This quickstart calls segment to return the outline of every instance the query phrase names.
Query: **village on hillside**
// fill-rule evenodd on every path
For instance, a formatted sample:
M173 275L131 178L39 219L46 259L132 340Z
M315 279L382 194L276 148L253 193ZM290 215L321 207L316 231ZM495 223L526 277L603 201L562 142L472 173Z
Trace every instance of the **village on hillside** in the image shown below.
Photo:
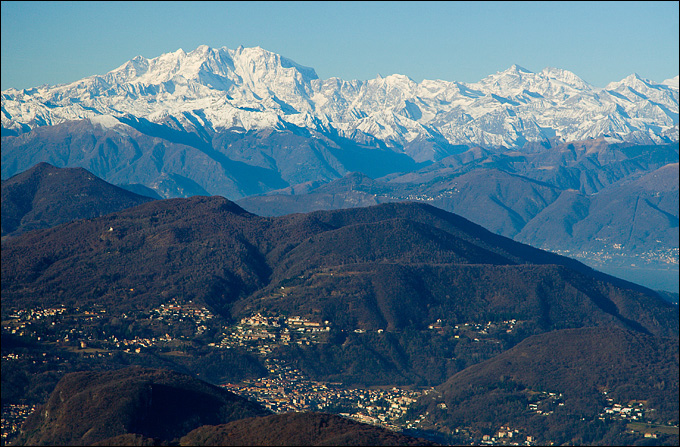
M426 414L409 419L409 406L424 395L434 392L434 388L362 387L347 387L340 383L319 382L310 379L302 371L273 356L277 347L293 344L305 346L326 342L333 328L332 321L315 321L301 316L265 315L257 313L242 318L235 324L227 324L205 307L192 302L172 301L136 315L113 315L104 308L70 308L63 306L55 308L18 310L9 313L2 322L2 333L30 340L42 346L58 348L37 354L3 354L1 362L30 361L36 367L46 367L48 363L69 362L65 354L76 355L84 361L96 361L115 355L143 356L149 354L160 356L190 355L199 339L206 349L246 351L259 357L267 368L268 376L235 383L222 383L221 387L247 398L256 400L274 412L320 411L338 414L365 423L377 425L393 430L412 430L417 431ZM502 334L511 334L525 323L518 320L452 323L438 319L427 326L428 330L439 333L450 331L454 339L466 339L469 343L492 346L501 343L498 338ZM598 417L604 421L630 421L632 430L647 438L678 427L651 426L647 416L656 410L647 407L646 402L618 403L606 397L608 404ZM486 445L532 445L537 441L521 427L502 426L492 435L475 436L461 428L455 433L459 438ZM24 420L36 409L35 404L2 405L2 440L8 440L17 434ZM555 407L563 405L561 393L540 392L525 411L548 417ZM109 328L136 325L128 338L114 333ZM352 331L357 337L365 336L368 330L357 328Z

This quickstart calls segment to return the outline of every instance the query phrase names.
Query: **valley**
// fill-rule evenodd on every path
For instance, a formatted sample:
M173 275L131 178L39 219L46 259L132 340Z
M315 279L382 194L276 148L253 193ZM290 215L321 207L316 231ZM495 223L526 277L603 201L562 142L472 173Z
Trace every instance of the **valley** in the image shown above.
M341 382L314 381L288 361L278 358L277 349L292 343L303 346L318 343L327 344L334 335L331 322L313 322L300 317L264 316L257 314L242 318L236 325L227 325L205 308L189 303L170 303L145 314L113 316L103 308L95 310L57 308L15 312L2 322L3 344L22 339L21 348L9 347L13 352L2 356L4 374L11 375L20 369L43 376L87 368L109 368L115 365L157 365L188 370L205 377L205 366L197 367L199 358L223 350L238 351L263 367L262 376L219 384L226 389L261 404L275 413L318 411L338 414L361 422L441 440L443 435L423 429L431 423L427 413L416 412L412 407L419 400L441 394L434 387L410 386L403 388L391 386L347 387ZM459 351L459 361L466 357L473 364L507 349L508 334L521 330L525 322L515 320L453 324L440 319L427 326L427 331L448 337L447 344L499 345L498 349L473 348L467 353ZM602 390L603 407L597 418L606 426L617 427L627 422L647 425L635 425L639 438L653 436L655 440L678 434L678 424L661 423L656 409L649 407L649 401L617 402ZM515 429L501 425L493 434L482 434L471 426L461 426L452 431L447 442L492 445L528 445L550 443L549 438L526 435L533 431L520 424ZM36 410L37 389L24 389L25 399L8 398L22 403L2 404L2 438L11 444L24 420ZM564 406L563 395L548 391L525 390L527 401L525 413L549 417ZM135 323L151 321L132 332L146 334L148 338L119 339L116 334L114 318ZM368 337L366 330L354 329L352 337ZM442 402L439 407L446 410L447 404ZM375 334L384 334L379 328Z

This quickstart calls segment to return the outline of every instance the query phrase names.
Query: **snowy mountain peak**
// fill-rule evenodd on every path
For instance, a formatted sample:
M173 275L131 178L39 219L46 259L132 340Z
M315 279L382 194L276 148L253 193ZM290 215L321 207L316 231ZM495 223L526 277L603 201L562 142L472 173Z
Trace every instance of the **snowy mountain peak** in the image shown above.
M617 82L613 82L604 87L608 90L615 90L626 87L641 90L646 90L652 88L659 85L650 80L640 77L637 73L633 73L628 76Z
M636 73L633 73L627 77L622 80L622 83L633 86L634 85L638 85L641 83L648 87L653 83L649 80L641 77Z
M515 79L520 78L524 75L529 74L533 74L533 72L518 65L514 64L509 68L503 71L500 71L495 74L489 76L480 82L482 82L485 80L495 81L501 79Z
M573 72L563 69L550 67L546 67L541 71L540 75L547 80L555 80L560 81L575 88L587 90L592 89L592 87L575 74Z
M489 89L493 94L502 95L518 95L524 88L525 81L536 75L532 72L516 64L504 71L498 72L483 79L474 85L480 86L483 89Z
M505 72L522 73L532 73L531 71L523 67L516 64L514 64Z
M210 47L207 45L199 45L196 49L191 52L191 53L195 53L205 55L212 51L211 47Z
M246 48L240 47L238 51L228 50L225 46L220 50L227 51L235 60L239 60L243 64L248 64L252 67L271 70L280 68L289 69L293 69L300 73L306 80L318 79L318 76L313 68L300 65L293 61L280 55L266 50L258 46L256 47Z

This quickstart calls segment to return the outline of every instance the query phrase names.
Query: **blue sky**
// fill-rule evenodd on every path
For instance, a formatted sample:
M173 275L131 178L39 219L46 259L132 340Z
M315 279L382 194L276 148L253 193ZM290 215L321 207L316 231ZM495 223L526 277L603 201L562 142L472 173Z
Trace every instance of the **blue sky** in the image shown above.
M533 71L539 71L548 66L570 70L594 86L601 87L634 73L657 82L678 75L678 2L244 2L2 2L1 13L1 90L72 82L87 76L106 73L138 55L150 58L181 48L188 52L202 44L214 47L259 46L315 69L321 78L370 79L395 73L404 74L419 82L424 79L474 82L516 64Z

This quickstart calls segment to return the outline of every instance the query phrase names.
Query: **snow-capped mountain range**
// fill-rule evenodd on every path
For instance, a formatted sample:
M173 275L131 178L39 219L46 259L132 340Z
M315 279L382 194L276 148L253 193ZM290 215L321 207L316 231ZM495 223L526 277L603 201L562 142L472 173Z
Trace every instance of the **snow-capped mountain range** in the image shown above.
M71 120L89 119L106 127L119 125L118 118L133 116L181 130L214 132L222 130L285 129L293 125L323 134L333 133L363 144L378 140L397 151L404 152L416 161L434 160L446 155L450 145L478 145L486 147L521 147L530 142L573 141L604 137L611 140L641 143L662 143L678 140L678 76L658 83L632 75L601 88L595 88L567 70L552 68L532 72L516 65L474 83L426 79L418 83L405 76L396 74L369 80L319 79L315 70L258 47L230 49L201 46L188 53L182 50L149 59L139 56L102 76L96 75L68 84L19 90L9 89L2 92L2 134L21 134L37 127L54 125ZM428 142L426 151L418 145Z

